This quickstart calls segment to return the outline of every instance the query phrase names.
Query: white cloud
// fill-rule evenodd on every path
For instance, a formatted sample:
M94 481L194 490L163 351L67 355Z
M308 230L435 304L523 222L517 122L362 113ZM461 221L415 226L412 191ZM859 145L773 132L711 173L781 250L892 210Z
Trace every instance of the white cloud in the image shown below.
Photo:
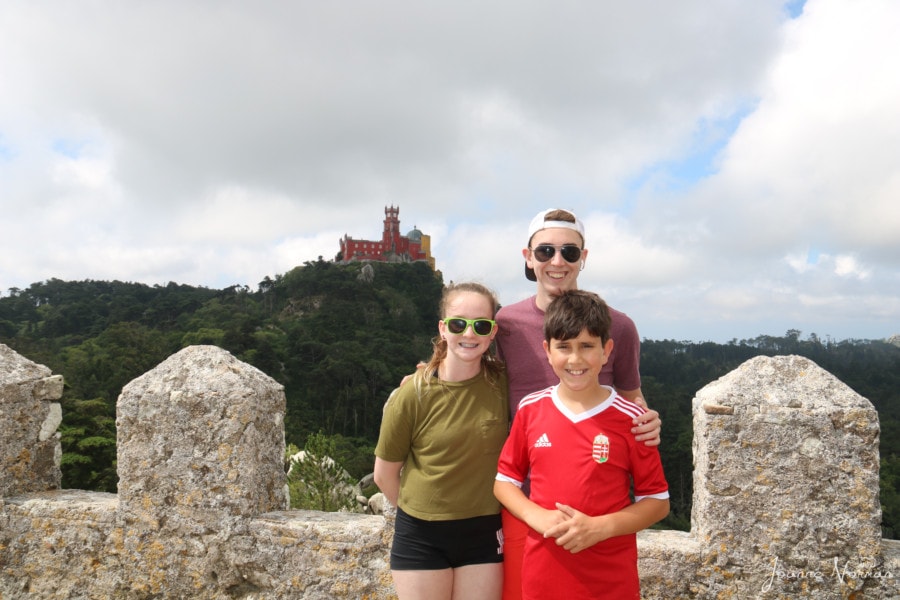
M793 239L803 244L829 241L838 249L876 245L884 248L895 245L900 225L900 207L896 204L898 168L893 156L900 155L900 113L895 109L900 95L900 79L891 61L900 51L900 39L890 33L900 26L900 17L888 2L849 2L838 0L821 0L807 3L803 17L785 27L784 52L772 65L756 111L743 122L724 152L720 174L713 179L702 207L724 225L723 231L740 239L752 238L787 247ZM727 205L722 198L733 198Z
M835 265L835 273L840 276L845 277L853 277L862 280L868 279L870 275L870 271L859 264L854 256L837 256L834 261Z
M250 285L310 260L335 256L339 237L379 238L384 206L400 206L404 229L416 226L432 236L434 254L447 279L482 279L508 303L530 293L519 252L527 221L539 210L553 206L572 208L587 222L590 255L581 281L636 317L642 333L654 337L743 337L821 322L818 333L872 338L899 332L895 290L900 283L900 166L900 76L892 65L899 52L900 8L890 0L809 0L797 20L787 20L782 0L735 3L641 1L626 3L459 2L429 6L403 0L341 3L102 2L90 4L12 0L0 6L0 152L0 291L45 279L116 279L215 286ZM853 305L870 307L867 318L850 317Z

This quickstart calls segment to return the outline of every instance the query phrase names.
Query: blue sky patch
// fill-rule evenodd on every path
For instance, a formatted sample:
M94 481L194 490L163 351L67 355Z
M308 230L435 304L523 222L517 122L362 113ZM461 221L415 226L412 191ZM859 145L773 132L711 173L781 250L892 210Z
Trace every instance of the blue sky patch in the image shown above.
M815 265L818 263L820 254L819 250L812 247L808 249L807 258L807 264L811 265Z
M84 153L85 148L88 146L88 141L60 138L51 143L53 151L70 159L79 159Z
M15 154L14 150L7 142L4 136L0 133L0 161L6 162L10 161L14 158Z
M797 18L801 15L806 4L806 0L789 0L785 2L784 7L787 13L792 19Z
M743 109L725 118L717 120L702 119L697 123L688 147L684 151L684 155L677 160L665 160L650 165L626 183L626 189L633 194L650 185L657 191L682 191L690 188L699 181L718 172L718 156L725 147L745 117L752 113L755 106Z

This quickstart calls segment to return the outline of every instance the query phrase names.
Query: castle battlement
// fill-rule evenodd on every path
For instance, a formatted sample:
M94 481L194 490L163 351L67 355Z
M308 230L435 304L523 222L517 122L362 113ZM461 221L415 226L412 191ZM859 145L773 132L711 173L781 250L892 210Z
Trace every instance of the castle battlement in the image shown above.
M63 379L0 344L0 599L43 598L272 598L394 598L387 557L394 524L391 517L289 510L283 462L285 401L282 386L266 375L214 346L191 346L179 352L123 388L117 407L119 494L60 490L58 423ZM637 535L643 598L895 598L900 596L900 543L880 538L878 415L870 403L806 358L783 356L755 358L699 391L694 400L694 496L691 532L648 530Z

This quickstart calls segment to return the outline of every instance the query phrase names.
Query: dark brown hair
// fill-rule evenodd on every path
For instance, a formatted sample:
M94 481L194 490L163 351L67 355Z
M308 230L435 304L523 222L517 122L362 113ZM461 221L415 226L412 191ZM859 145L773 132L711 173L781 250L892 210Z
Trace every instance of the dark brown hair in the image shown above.
M581 290L570 290L564 292L552 300L545 313L544 326L545 341L549 342L553 339L564 340L575 338L585 330L591 335L600 338L604 344L609 339L611 323L611 319L608 307L604 300L594 293Z

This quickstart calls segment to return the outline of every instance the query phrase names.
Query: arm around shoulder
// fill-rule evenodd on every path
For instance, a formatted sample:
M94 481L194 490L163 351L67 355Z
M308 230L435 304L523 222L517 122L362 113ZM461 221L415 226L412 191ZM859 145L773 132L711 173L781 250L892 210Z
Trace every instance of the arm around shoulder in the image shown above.
M647 411L642 414L633 420L634 426L631 431L635 436L636 441L643 442L648 446L658 446L661 442L661 420L658 412L649 408L642 394L641 388L630 390L616 390L619 395L628 400L640 406Z

